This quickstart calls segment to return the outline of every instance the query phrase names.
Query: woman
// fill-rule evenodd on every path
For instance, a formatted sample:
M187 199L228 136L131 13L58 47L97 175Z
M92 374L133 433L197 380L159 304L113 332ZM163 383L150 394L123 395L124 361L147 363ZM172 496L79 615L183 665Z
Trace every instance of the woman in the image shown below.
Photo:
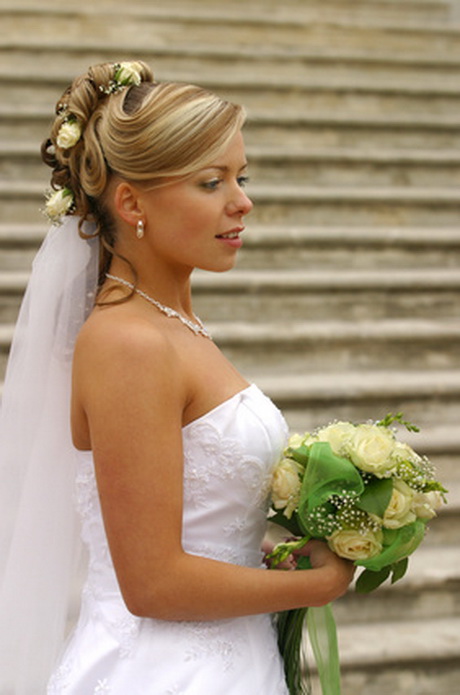
M69 293L71 297L66 337L57 347L67 356L73 354L70 430L63 425L70 443L61 443L67 459L76 454L77 504L82 524L82 536L89 550L89 568L79 620L47 688L48 695L85 695L108 692L112 695L203 695L207 693L285 695L287 691L270 614L280 610L326 603L345 593L354 569L316 541L307 547L313 569L307 572L268 572L262 568L262 547L271 472L285 444L286 425L279 411L225 359L192 309L190 279L194 267L221 273L233 267L251 202L244 191L247 167L241 131L244 119L243 110L196 86L155 82L147 65L138 62L95 66L74 82L59 102L51 136L43 148L45 161L53 167L52 183L61 190L48 201L48 211L55 216L65 212L63 228L53 231L66 256L77 254L75 241L85 248L84 271L73 271ZM75 293L94 290L94 261L99 244L101 252L96 303L73 344L85 314L85 301ZM63 387L52 403L66 417ZM64 303L62 287L54 287L59 316ZM56 475L71 476L62 459ZM52 334L60 334L54 312ZM54 590L63 593L61 582L53 581ZM24 683L11 692L28 692ZM69 360L61 378L65 388ZM77 239L77 227L88 240Z

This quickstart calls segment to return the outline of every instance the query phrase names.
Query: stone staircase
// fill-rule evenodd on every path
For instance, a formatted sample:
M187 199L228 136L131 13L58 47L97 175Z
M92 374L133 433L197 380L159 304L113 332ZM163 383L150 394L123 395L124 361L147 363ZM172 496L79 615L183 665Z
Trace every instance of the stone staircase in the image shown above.
M406 438L432 458L451 493L449 506L432 525L423 548L412 559L408 576L398 585L363 599L352 593L336 605L343 666L343 695L450 695L458 689L460 670L460 567L457 537L460 529L460 427L460 268L460 3L447 0L251 0L228 0L221 4L205 0L134 0L129 6L116 0L80 1L76 7L53 0L0 0L0 369L3 373L16 315L34 253L47 228L39 214L47 173L39 162L38 146L47 131L53 104L72 77L94 62L139 57L152 64L158 79L188 80L208 86L248 106L246 137L252 180L248 190L256 205L250 219L237 269L226 275L195 274L196 307L225 353L282 406L292 429L302 431L334 418L375 419L398 409L422 427L422 434Z

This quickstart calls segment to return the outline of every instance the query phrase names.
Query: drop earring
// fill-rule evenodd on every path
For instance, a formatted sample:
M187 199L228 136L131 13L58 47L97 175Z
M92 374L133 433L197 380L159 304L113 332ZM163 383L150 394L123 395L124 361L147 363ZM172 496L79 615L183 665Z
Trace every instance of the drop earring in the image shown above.
M142 239L144 235L144 223L140 218L137 223L136 230L136 235L138 239Z

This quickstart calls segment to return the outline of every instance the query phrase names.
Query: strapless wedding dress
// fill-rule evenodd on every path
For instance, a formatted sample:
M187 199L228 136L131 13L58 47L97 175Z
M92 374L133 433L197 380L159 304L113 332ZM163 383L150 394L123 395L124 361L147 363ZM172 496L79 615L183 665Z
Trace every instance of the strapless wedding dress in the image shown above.
M203 622L172 622L133 616L125 606L116 579L104 530L97 493L91 452L79 452L77 487L77 503L82 522L82 537L89 550L89 571L83 594L80 616L61 660L49 683L47 695L288 695L270 614ZM184 470L183 546L188 553L255 568L262 565L261 543L266 527L267 506L272 470L285 445L287 428L281 413L255 385L251 385L183 428Z

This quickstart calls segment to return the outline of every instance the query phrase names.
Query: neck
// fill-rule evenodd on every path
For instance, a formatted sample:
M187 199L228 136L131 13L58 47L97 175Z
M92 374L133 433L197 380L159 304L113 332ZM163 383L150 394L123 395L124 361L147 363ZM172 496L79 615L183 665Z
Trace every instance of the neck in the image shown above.
M135 266L137 273L137 278L136 287L163 304L193 319L193 314L191 290L190 272L180 275L176 272L168 272L168 268L158 267L145 273L142 267ZM127 265L118 259L114 258L110 268L109 274L119 277L131 283L135 281L132 273Z
M108 279L128 288L156 307L159 310L169 318L175 318L179 320L196 335L201 335L211 340L213 339L210 334L197 316L193 315L193 319L189 318L171 307L163 304L156 299L122 277L107 273L106 276Z

